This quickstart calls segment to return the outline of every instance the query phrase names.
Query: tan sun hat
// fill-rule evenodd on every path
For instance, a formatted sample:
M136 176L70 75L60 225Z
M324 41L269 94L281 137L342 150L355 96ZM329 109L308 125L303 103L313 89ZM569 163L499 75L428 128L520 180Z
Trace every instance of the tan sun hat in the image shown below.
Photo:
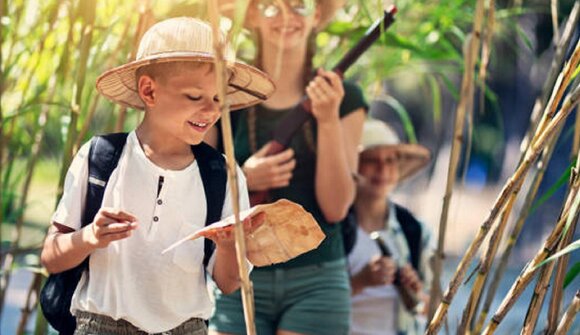
M159 63L182 61L213 63L215 59L213 48L213 35L211 26L205 22L191 17L179 17L165 20L153 25L143 36L140 42L135 61L123 65L104 72L96 81L97 90L111 100L125 106L144 110L144 105L138 94L136 84L136 70L142 66ZM226 65L231 74L229 79L227 96L232 110L239 109L253 105L267 99L273 92L275 88L274 84L266 74L252 66L236 61L232 48L226 47L225 55Z
M399 179L400 181L411 176L427 165L431 158L429 150L424 146L417 144L411 144L401 143L399 138L393 128L380 120L369 118L364 122L363 131L360 148L360 152L379 147L386 147L395 149L399 154Z
M320 7L321 16L317 28L318 31L322 30L333 18L337 10L345 4L346 0L314 0ZM260 0L250 0L249 3L244 24L248 28L254 28L255 16L260 14L255 4ZM218 0L221 14L230 18L234 16L237 1L233 0Z
M273 203L258 205L240 213L240 219L246 223L251 218L262 216L259 220L264 220L250 233L245 235L247 259L256 266L265 266L285 262L302 254L318 247L325 237L321 229L312 215L304 210L302 206L285 199L281 199ZM167 252L187 241L210 236L221 230L233 230L234 217L229 217L192 233L165 249L162 253Z

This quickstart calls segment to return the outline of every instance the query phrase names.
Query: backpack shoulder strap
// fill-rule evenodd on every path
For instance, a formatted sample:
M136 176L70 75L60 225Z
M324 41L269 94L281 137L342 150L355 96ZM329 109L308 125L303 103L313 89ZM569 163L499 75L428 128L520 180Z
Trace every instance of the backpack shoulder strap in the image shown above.
M112 133L93 137L90 144L88 164L89 174L87 192L85 200L85 209L81 223L83 227L91 223L101 206L105 188L112 173L117 166L127 138L128 133Z
M396 217L399 222L408 244L410 252L411 258L411 263L415 270L419 271L419 264L421 249L421 241L422 229L421 225L417 219L405 208L396 204L395 203L396 213Z
M202 142L200 144L192 146L192 152L193 152L199 168L205 193L207 207L206 226L220 220L221 218L226 192L227 174L225 166L225 158L217 151L206 143ZM215 248L215 244L210 239L205 239L204 246L204 261L203 259L204 268L208 263L210 258Z

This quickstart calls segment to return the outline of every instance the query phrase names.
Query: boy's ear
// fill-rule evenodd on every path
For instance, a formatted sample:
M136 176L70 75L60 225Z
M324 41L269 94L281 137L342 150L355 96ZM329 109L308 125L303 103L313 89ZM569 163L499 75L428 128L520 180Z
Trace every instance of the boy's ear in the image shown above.
M155 104L155 97L156 83L153 78L147 75L142 75L138 81L138 93L141 99L146 106L150 107Z

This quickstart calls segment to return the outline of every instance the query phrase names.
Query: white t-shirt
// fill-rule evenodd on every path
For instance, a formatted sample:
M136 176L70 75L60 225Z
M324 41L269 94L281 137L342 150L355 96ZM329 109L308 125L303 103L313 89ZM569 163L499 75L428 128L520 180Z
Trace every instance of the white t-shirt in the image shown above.
M163 255L160 252L181 238L205 225L206 213L206 198L197 161L182 170L166 170L157 166L146 157L134 132L130 132L117 167L113 172L105 190L102 206L122 209L137 217L139 226L129 238L112 242L108 247L96 250L90 255L89 273L85 272L73 296L71 313L80 310L126 320L144 331L154 333L166 331L193 317L209 319L213 307L206 284L203 266L204 246L203 239L188 242ZM64 194L51 220L76 230L80 229L87 183L89 142L79 150L68 170L64 186ZM238 166L240 205L241 210L249 208L247 189L242 171ZM225 218L233 213L228 184L222 214ZM214 261L214 256L208 265L208 272L212 272ZM163 176L163 183L158 196L159 178Z
M351 335L387 335L404 333L408 335L423 334L425 323L424 317L409 313L400 302L397 291L393 285L383 285L372 287L367 287L358 294L352 297L352 310ZM389 214L385 221L385 228L379 232L392 254L393 258L400 267L411 261L407 240L402 230L401 225L397 218L395 205L391 202L389 206ZM357 238L351 252L348 257L350 275L358 274L370 261L374 257L381 254L380 250L375 241L371 239L368 233L357 227ZM419 274L423 277L424 289L429 290L432 276L429 265L429 260L434 250L433 241L430 230L421 223L421 253L419 259Z
M398 299L397 292L393 285L381 285L383 286L368 287L364 288L359 294L353 296L351 300L352 308L351 335L397 335L397 323ZM350 273L354 275L360 272L370 261L373 257L381 255L381 251L375 241L370 238L369 234L357 226L356 241L348 258ZM389 237L385 231L379 231L384 241L389 244L389 248L393 253L396 249L392 245Z

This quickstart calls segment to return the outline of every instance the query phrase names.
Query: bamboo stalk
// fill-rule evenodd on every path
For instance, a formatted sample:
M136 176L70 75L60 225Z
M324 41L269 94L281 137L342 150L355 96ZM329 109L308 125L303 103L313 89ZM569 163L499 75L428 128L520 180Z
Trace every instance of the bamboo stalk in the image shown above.
M571 327L573 322L576 315L580 310L580 291L577 291L575 296L570 304L563 317L556 331L555 335L563 335L567 334Z
M569 255L564 255L558 259L558 261L555 278L552 287L553 287L548 312L546 329L545 333L550 335L555 333L558 323L558 319L562 302L563 294L564 292L563 287L566 274L566 270L568 266ZM576 116L574 142L576 142L576 138L580 133L580 116L577 112ZM569 232L564 238L564 242L566 245L570 243L574 234L573 232ZM576 143L573 144L573 149L580 150ZM580 78L576 78L575 83L576 85L580 84ZM577 222L574 222L574 231L576 227ZM571 157L574 159L578 159L578 157ZM572 152L572 156L576 153Z
M542 250L536 256L529 266L527 266L522 275L517 279L509 293L498 310L495 314L487 328L484 330L484 334L492 334L507 312L511 307L523 289L531 279L532 275L538 270L532 270L534 266L544 259L546 255L546 250L553 250L554 238L559 237L566 220L560 220L547 240ZM568 115L578 102L580 95L580 86L577 86L564 102L561 110L551 122L543 133L539 140L532 144L532 148L541 146L543 136L545 139L546 132L553 131L553 126L562 121L562 117ZM573 199L577 192L578 182L578 178L575 179L569 195L569 199ZM562 217L567 219L568 215L564 209ZM571 200L567 200L566 205L568 206ZM523 162L520 167L525 164Z
M528 264L514 283L495 314L486 328L483 332L484 335L493 334L500 323L524 290L531 281L533 277L539 270L536 266L550 256L561 239L561 235L567 223L572 219L577 219L578 213L578 206L580 203L580 197L577 197L580 185L577 173L575 173L575 179L571 183L571 191L563 209L560 217L555 227L544 243L542 247L530 263Z
M552 21L553 33L554 44L556 44L557 46L560 36L559 36L558 15L558 0L551 0L551 17Z
M430 300L428 314L428 320L432 320L434 311L441 298L441 278L443 265L445 238L450 205L457 172L457 167L461 150L464 122L465 124L466 106L472 105L474 80L474 67L479 49L482 23L484 14L484 0L477 0L473 30L465 54L464 70L461 91L461 97L456 110L454 133L447 177L447 181L440 219L437 248L433 258L433 279L430 291Z
M33 132L35 133L31 156L29 158L27 163L26 174L17 208L25 208L28 198L29 191L35 166L40 152L40 145L44 135L44 131L43 127L46 122L47 115L46 112L40 114L38 118L38 124ZM9 286L14 260L14 255L10 253L6 253L4 258L4 262L2 268L2 279L0 282L0 315L2 314L7 290ZM49 13L49 28L42 37L38 47L38 53L41 54L45 51L45 42L47 37L53 30L60 4L56 3ZM11 241L11 249L17 248L20 242L24 220L24 209L16 219ZM41 57L37 57L36 61L28 75L20 104L19 108L25 103L26 95L32 81L32 77L39 66ZM11 123L15 124L17 118L13 118ZM38 99L37 96L32 99Z
M3 124L4 117L3 116L2 98L4 90L5 81L3 61L4 61L3 49L4 41L4 33L3 29L5 29L3 25L0 25L0 241L3 241L2 228L4 220L3 191L3 171L4 149L5 143L4 139ZM0 17L4 17L7 9L5 0L0 0ZM3 254L0 247L0 260L3 259Z
M528 309L521 334L524 335L531 335L533 332L537 323L544 299L548 289L553 270L556 266L556 262L549 262L542 270L534 291L530 305ZM555 280L552 289L552 297L560 300L552 300L551 304L559 304L561 301L563 290L563 286L562 285L569 255L563 255L558 260L558 266L564 265L560 281ZM561 238L560 242L554 252L557 252L562 249L570 243L573 237L576 228L577 218L575 218L572 222L565 235ZM579 172L574 169L572 173L576 174ZM577 176L572 177L577 179Z
M133 39L133 44L130 53L129 57L129 61L135 60L136 54L138 49L138 45L141 38L147 29L152 25L154 21L154 17L151 10L151 0L142 0L143 2L139 7L138 12L140 13L136 32ZM127 107L122 106L119 111L118 117L115 126L114 131L119 132L123 131L124 126L126 119L127 111Z
M512 229L498 266L494 274L493 279L487 294L485 302L473 332L479 333L486 318L496 293L500 280L503 275L513 248L517 240L532 206L534 200L554 150L557 140L561 131L561 126L557 132L558 135L554 137L546 147L542 156L541 160L538 164L538 168L525 200L524 204L515 225ZM580 11L579 1L571 12L562 40L558 48L563 56L561 50L569 44L571 33L571 23L578 22ZM538 129L537 121L532 116L531 124L529 129ZM527 148L528 139L524 138L522 141L521 148ZM552 64L552 71L562 62L555 60ZM538 99L534 108L545 104L538 102L543 100ZM552 82L549 79L546 84ZM545 84L544 91L548 87ZM522 156L526 153L522 150ZM548 99L547 94L545 99Z
M541 94L535 101L531 116L531 125L528 130L522 141L521 150L523 153L528 145L537 127L541 113L544 110L556 81L564 60L565 53L568 48L580 19L580 1L576 1L571 11L559 42L556 46L556 50L550 68L546 77L547 79L544 83Z
M552 120L548 122L544 130L535 137L530 148L526 153L525 158L519 166L514 174L503 188L492 208L488 217L483 223L474 239L468 248L449 284L448 288L434 317L431 321L427 330L426 334L435 334L440 327L442 322L446 315L448 308L460 285L468 266L489 230L491 225L495 220L498 214L507 202L509 196L518 186L523 180L532 163L543 149L546 143L554 134L554 130L569 114L577 102L580 92L580 87L577 87L572 94L569 95L564 103L560 112L556 114ZM580 53L580 49L576 48L576 53Z
M254 316L254 299L252 282L250 280L246 260L246 247L243 226L240 220L239 215L240 210L239 203L239 197L238 180L231 125L228 100L226 99L227 85L227 75L224 57L225 44L226 42L220 33L219 24L219 15L217 0L213 0L209 2L209 14L213 32L213 44L216 57L215 66L219 99L220 103L223 140L226 158L228 173L228 180L230 188L235 221L234 231L235 239L236 256L241 284L241 291L244 315L246 327L246 334L251 335L256 335L256 330Z
M37 296L40 289L40 286L43 278L39 276L35 276L31 282L27 295L25 305L21 310L22 316L18 325L16 334L20 335L24 335L26 332L26 328L27 322L29 315L33 312L33 308L34 302L33 296Z
M464 311L461 322L458 328L457 335L466 334L473 317L477 310L481 295L484 289L487 279L487 275L497 252L501 238L516 199L518 191L516 189L507 202L500 219L500 223L496 226L489 240L489 245L486 252L482 254L478 269L478 274L472 286L472 290Z
M484 37L482 45L481 56L481 64L479 70L480 93L479 102L479 109L480 113L483 113L485 109L485 97L487 72L490 56L495 24L495 0L489 0L488 9L487 20L487 24L484 31Z
M537 167L523 205L520 211L517 219L510 233L505 246L501 253L501 257L493 275L491 283L486 293L486 297L481 311L473 329L474 334L480 333L496 293L498 287L506 268L513 249L518 239L524 224L531 210L533 203L542 181L547 167L555 148L558 139L561 133L562 125L556 130L554 138L550 139L539 161L536 165Z
M67 133L67 137L63 154L63 161L61 166L59 184L57 195L57 200L62 196L64 179L69 166L76 150L74 146L77 136L77 123L80 110L80 106L82 99L82 94L85 82L85 77L93 34L95 17L96 4L96 0L87 0L80 3L80 12L83 19L83 24L81 30L81 35L79 61L79 67L77 71L75 82L73 89L73 97L70 108L70 121Z
M80 147L87 133L88 133L89 127L95 114L101 95L99 94L95 94L89 108L83 124L75 144L75 147ZM120 51L123 50L123 46L126 42L127 36L129 32L129 28L133 25L130 19L128 19L123 31L120 36L119 40L116 46L112 49L113 51L109 56L108 54L107 60L104 64L107 69L111 67L113 63L117 58ZM131 50L135 50L134 46Z

